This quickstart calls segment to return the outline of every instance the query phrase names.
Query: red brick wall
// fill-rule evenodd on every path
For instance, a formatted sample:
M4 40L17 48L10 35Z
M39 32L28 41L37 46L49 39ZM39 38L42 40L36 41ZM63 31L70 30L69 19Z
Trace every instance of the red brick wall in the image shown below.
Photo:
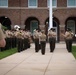
M27 9L28 10L23 9L25 10L21 10L21 17L22 21L24 21L29 17L35 17L39 20L41 25L44 24L45 21L48 17L48 11L47 10L37 9L29 9L31 10Z
M66 7L67 5L67 0L57 0L57 6L60 7Z
M38 7L47 7L47 0L38 0Z
M21 7L28 7L28 0L21 0Z
M11 7L19 7L20 5L20 0L8 0L8 6Z

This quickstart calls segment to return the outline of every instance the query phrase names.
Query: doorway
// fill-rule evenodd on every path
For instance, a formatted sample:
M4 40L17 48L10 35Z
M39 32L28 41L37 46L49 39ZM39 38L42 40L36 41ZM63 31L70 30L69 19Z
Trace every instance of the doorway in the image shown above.
M34 28L35 29L39 28L38 27L38 21L34 21L36 20L30 22L30 30L33 35Z

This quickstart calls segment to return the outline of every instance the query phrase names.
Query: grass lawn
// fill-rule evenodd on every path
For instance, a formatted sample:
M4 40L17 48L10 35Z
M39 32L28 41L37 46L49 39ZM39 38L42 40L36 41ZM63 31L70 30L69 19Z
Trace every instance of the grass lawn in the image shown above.
M73 46L72 49L72 53L76 59L76 46Z
M17 52L17 48L13 48L11 49L0 52L0 59L4 58Z

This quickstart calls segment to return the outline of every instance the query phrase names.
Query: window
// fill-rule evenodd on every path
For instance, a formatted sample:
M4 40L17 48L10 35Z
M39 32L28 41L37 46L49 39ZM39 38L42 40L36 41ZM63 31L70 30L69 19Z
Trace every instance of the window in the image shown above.
M54 7L52 8L57 7L57 0L52 0L52 5ZM47 0L47 5L49 8L50 4L50 0Z
M67 28L70 28L74 34L75 32L75 21L73 20L68 20L67 23Z
M8 0L0 0L0 7L8 7Z
M57 0L53 0L52 2L52 6L55 7L57 6Z
M37 0L28 0L28 7L31 8L37 8L37 2L38 4Z
M76 7L76 0L67 0L67 7Z

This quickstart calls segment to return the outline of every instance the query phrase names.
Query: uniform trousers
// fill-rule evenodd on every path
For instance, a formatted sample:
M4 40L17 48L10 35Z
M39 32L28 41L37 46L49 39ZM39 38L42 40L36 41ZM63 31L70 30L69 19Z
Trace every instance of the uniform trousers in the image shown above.
M39 39L36 39L34 40L35 44L35 52L38 52L39 50Z
M23 39L19 38L17 40L17 46L18 52L21 52L23 49Z
M15 41L15 37L10 38L12 39L12 48L13 48L17 47L15 46L16 42Z
M6 43L7 45L7 49L11 49L12 45L12 39L11 38L7 38L7 42Z
M41 52L43 56L45 53L46 41L40 41L41 45Z
M55 42L56 42L55 38L49 38L50 50L50 52L53 52L55 48Z
M72 52L72 39L67 39L65 40L66 44L66 47L68 51L68 52Z
M24 38L24 42L23 40L24 44L24 49L27 49L28 47L28 38Z

